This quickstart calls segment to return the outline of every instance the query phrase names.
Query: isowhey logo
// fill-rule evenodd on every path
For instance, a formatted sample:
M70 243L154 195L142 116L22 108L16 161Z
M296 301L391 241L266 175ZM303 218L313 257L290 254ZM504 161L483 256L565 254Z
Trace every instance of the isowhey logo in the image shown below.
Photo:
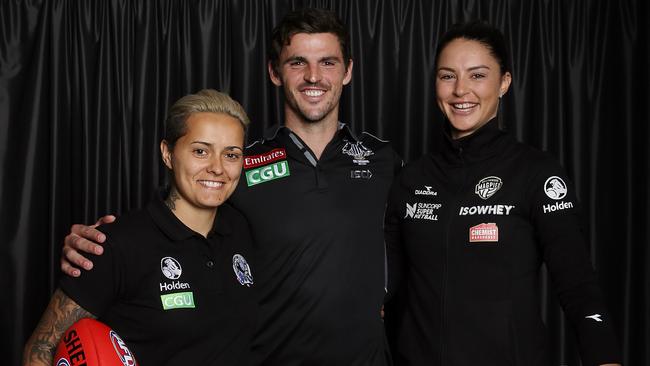
M179 279L182 273L182 269L180 263L175 259L171 257L165 257L161 259L161 270L164 276L171 280Z
M370 149L366 147L359 141L353 143L348 141L345 144L342 149L342 153L346 154L353 157L353 161L355 164L363 166L368 164L369 160L366 158L374 154Z
M135 358L124 342L112 329L109 334L110 339L116 353L124 366L135 366L136 364Z
M279 160L286 159L286 150L282 148L278 148L264 154L250 156L244 157L244 169L252 168L268 164Z
M248 287L253 283L253 278L251 270L249 265L246 260L243 256L239 254L235 254L232 259L233 270L239 283Z
M483 206L479 206L461 207L459 212L459 216L472 215L509 215L511 211L515 206L513 205L487 205Z
M406 203L406 213L404 218L410 218L414 219L434 221L438 221L438 215L434 213L441 208L443 204L435 203L414 203L412 204Z
M483 223L469 228L469 242L498 242L499 233L498 232L498 226L494 223Z
M245 174L247 182L247 186L252 186L284 177L289 176L290 174L289 166L287 160L283 160L278 162L245 171Z
M501 178L494 176L489 176L481 179L475 187L475 193L480 197L485 200L489 198L497 192L502 186L502 182Z
M417 195L433 196L437 196L437 193L438 192L430 190L433 188L430 186L424 186L425 189L424 190L418 189L415 190L414 194Z
M550 176L545 182L544 187L544 191L549 198L556 200L560 200L564 198L567 194L568 189L566 184L560 177L556 176Z

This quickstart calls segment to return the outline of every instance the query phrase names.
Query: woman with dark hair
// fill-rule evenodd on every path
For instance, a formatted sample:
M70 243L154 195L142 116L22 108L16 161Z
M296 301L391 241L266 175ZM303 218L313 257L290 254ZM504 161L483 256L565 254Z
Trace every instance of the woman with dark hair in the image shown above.
M77 278L64 276L43 316L25 347L23 365L51 365L54 350L66 329L81 318L97 318L111 327L122 337L141 365L181 364L226 365L241 364L248 351L256 317L257 301L254 292L252 266L248 263L252 254L252 240L248 224L243 215L226 202L236 188L242 169L245 133L249 120L243 108L227 95L213 90L203 90L197 93L184 96L171 107L167 121L165 137L160 144L162 159L169 172L171 186L167 192L162 192L144 209L123 214L113 223L98 228L106 238L103 256L89 255L95 264L94 269Z
M598 365L619 362L620 358L611 318L606 311L580 228L575 191L559 164L547 154L520 143L499 128L497 114L502 97L509 89L512 77L504 35L485 23L475 22L455 26L445 34L438 45L435 63L436 102L446 118L445 131L446 140L439 150L404 168L391 189L386 217L386 230L389 272L389 299L397 292L401 306L397 306L394 357L397 365L550 365L547 334L541 318L538 275L542 261L546 264L565 312L577 331L583 365Z

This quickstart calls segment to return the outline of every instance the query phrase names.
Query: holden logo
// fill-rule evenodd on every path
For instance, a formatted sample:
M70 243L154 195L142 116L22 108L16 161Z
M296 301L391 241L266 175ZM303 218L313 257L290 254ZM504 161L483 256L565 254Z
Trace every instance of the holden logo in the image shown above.
M544 185L544 191L548 197L555 200L559 200L565 197L567 193L567 186L561 178L557 176L550 176L546 181Z
M503 184L501 178L494 176L489 176L481 179L475 187L475 193L480 197L485 200L489 198L497 192L501 188Z
M175 259L171 257L165 257L161 259L161 270L165 277L172 280L178 279L182 273L182 269L180 263Z

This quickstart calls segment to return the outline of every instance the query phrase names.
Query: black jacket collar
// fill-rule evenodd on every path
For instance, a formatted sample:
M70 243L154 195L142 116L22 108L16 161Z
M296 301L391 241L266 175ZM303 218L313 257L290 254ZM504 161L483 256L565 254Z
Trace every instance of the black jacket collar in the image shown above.
M451 138L451 128L447 123L444 133L445 138L440 150L442 156L447 163L452 164L462 164L483 161L493 156L503 149L504 144L510 139L509 135L505 132L499 129L497 118L494 118L470 135L457 139Z

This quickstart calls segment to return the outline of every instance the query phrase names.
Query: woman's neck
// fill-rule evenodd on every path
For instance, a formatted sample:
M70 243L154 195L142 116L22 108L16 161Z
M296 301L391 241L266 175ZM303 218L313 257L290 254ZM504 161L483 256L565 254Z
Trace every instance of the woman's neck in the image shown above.
M172 188L169 195L165 201L165 203L175 216L186 226L205 237L206 237L213 227L217 212L217 208L199 208L188 203L187 201L183 200L174 188Z

